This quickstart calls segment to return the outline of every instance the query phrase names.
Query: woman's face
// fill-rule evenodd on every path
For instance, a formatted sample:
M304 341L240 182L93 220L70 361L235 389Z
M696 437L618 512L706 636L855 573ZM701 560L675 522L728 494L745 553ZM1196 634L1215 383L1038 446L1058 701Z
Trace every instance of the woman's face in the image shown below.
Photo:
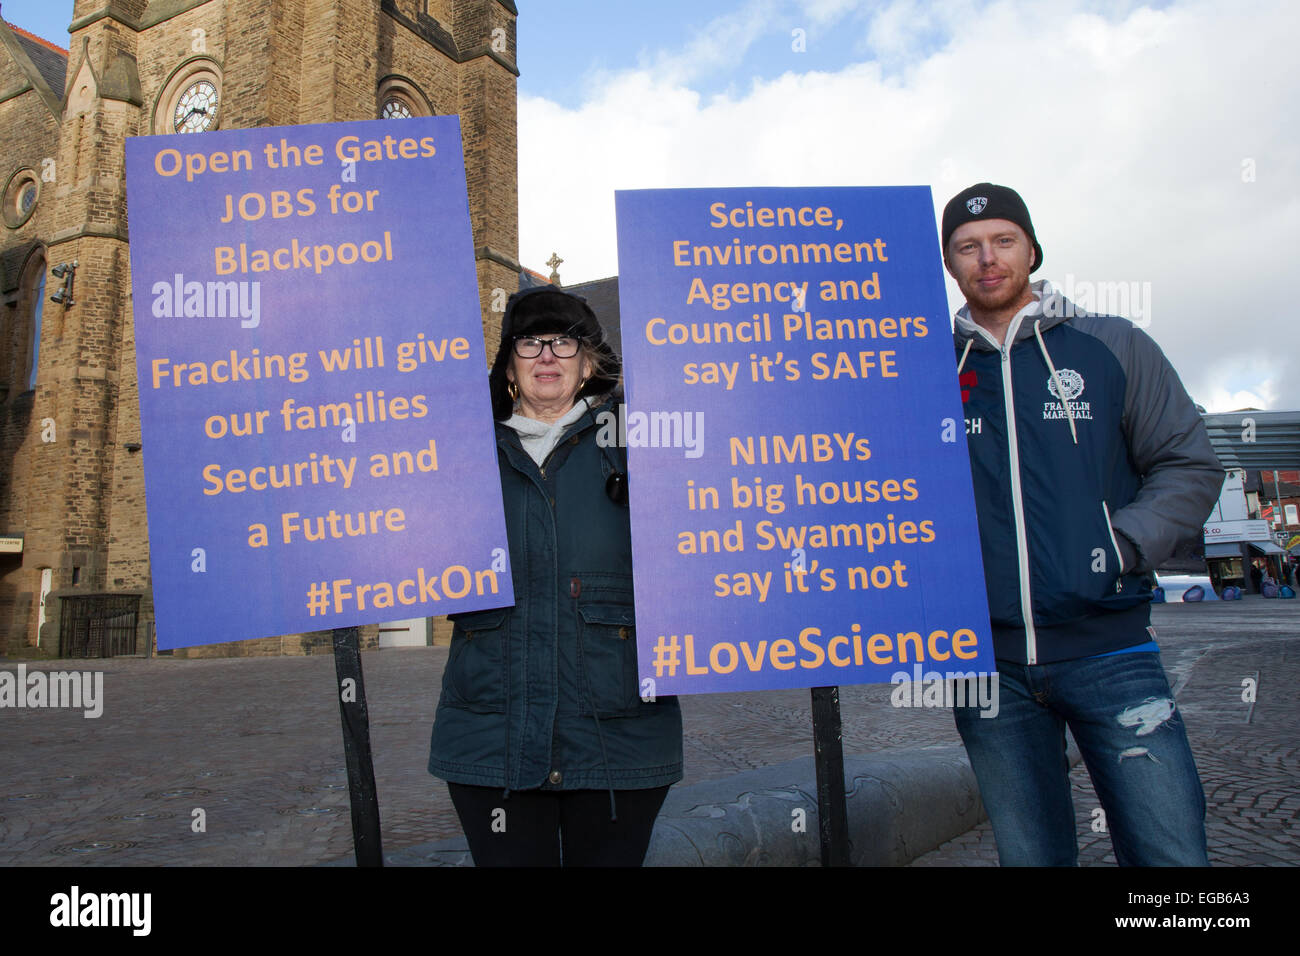
M535 358L523 358L514 350L507 371L507 378L518 386L521 411L529 417L553 420L561 416L574 406L579 389L591 372L590 365L581 346L576 355L566 358L556 358L550 345L546 345ZM534 337L545 342L562 337L557 333L547 333Z

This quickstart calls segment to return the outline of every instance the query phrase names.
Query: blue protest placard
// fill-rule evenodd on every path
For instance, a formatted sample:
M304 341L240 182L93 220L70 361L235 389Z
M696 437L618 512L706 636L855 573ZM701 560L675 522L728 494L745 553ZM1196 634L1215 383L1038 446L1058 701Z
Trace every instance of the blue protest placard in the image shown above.
M131 138L126 145L134 322L152 577L159 648L172 648L510 605L513 601L497 468L458 117L453 116Z
M621 315L627 394L616 437L628 445L639 670L645 692L675 694L915 680L995 671L965 433L930 193L926 187L883 188L646 190L617 193Z

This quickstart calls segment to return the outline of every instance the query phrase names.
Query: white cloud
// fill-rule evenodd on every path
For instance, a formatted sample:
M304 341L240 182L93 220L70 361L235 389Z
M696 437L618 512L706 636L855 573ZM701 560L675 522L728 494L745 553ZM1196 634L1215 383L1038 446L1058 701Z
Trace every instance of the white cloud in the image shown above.
M938 208L958 189L985 178L1017 187L1029 204L1045 254L1042 278L1151 283L1151 333L1174 362L1193 397L1209 407L1249 393L1264 407L1300 408L1299 347L1293 334L1290 243L1300 229L1300 136L1290 117L1300 96L1300 75L1291 65L1290 41L1300 16L1287 1L1224 8L1211 2L1178 3L1104 18L1084 3L1012 0L981 6L962 0L924 7L902 0L854 22L865 40L882 44L885 64L867 62L820 72L812 44L801 72L747 82L726 95L704 96L691 86L690 60L716 70L729 43L739 47L756 42L758 2L746 5L723 32L661 57L655 66L613 74L578 110L520 97L521 257L535 267L556 250L567 260L561 274L569 283L615 274L614 189L691 186L931 184ZM834 0L806 0L803 9L828 21L857 9ZM919 52L939 34L946 38L937 51Z
M767 28L777 9L776 0L747 0L739 10L714 18L699 32L683 50L660 53L652 69L656 75L671 82L683 82L733 64L738 61Z
M1263 389L1264 394L1248 390L1239 391L1230 393L1226 389L1216 388L1209 393L1208 400L1202 403L1209 413L1222 413L1246 409L1268 409L1272 404L1272 400L1267 395L1272 389Z
M809 18L813 24L818 26L839 20L847 13L860 9L864 6L863 0L803 0L798 4L800 12Z

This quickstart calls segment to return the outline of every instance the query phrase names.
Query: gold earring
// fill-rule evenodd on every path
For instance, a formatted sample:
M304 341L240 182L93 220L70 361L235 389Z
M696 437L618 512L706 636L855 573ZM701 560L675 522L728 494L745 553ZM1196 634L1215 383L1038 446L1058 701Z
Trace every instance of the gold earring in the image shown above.
M517 402L519 397L519 390L516 382L512 381L509 381L507 387L507 391L512 400Z

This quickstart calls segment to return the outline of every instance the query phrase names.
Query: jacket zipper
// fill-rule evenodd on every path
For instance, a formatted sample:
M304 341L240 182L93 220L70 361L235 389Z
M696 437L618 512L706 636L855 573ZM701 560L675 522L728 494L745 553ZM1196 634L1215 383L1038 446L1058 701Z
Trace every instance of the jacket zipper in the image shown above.
M1021 480L1010 356L1011 348L994 340L984 329L980 328L981 334L997 348L1001 356L1004 405L1007 423L1009 466L1013 512L1016 536L1022 617L1024 621L1026 642L1026 664L1036 664L1036 634L1033 617L1027 542L1022 495ZM1014 343L1020 323L1019 317L1006 332L1006 340Z
M587 423L576 431L566 432L562 438L556 444L547 455L539 467L539 473L544 480L546 476L546 466L560 446L569 441L573 438L582 434L590 427L595 427L594 418L591 422ZM580 418L574 425L582 423L584 419ZM591 411L590 405L587 412Z
M594 427L594 420L587 425L578 430L564 436L548 454L539 467L539 471L543 480L546 476L545 469L547 464L563 442L574 435L583 434L588 427ZM507 713L507 765L505 769L505 776L508 789L512 783L511 771L516 770L521 757L517 757L513 769L509 764L510 753L508 748L510 738L509 715ZM552 633L558 633L559 601L551 607L552 617L549 625ZM558 546L551 547L551 559L552 567L551 580L555 580L558 576ZM550 514L552 542L556 542L558 535L553 507ZM528 685L528 658L526 654L522 666L524 673L524 687ZM552 668L558 667L558 658L559 650L557 644L553 649L553 654L551 664ZM542 492L544 499L549 500L546 489L529 476L529 480L533 480L534 485ZM520 447L520 452L527 457L527 452Z
M561 439L550 451L539 467L539 472L542 478L546 479L546 466L560 446L576 435L583 433L581 432L576 432ZM581 430L585 432L585 428Z
M551 450L543 461L539 466L539 472L542 478L546 479L546 467L549 462L557 450L563 442L562 438Z
M1117 577L1115 589L1118 594L1123 591L1123 581L1122 577L1125 571L1122 554L1119 548L1117 539L1112 525L1108 508L1107 502L1103 499L1102 506L1107 528L1109 534L1113 549L1117 557L1119 572L1119 577Z

